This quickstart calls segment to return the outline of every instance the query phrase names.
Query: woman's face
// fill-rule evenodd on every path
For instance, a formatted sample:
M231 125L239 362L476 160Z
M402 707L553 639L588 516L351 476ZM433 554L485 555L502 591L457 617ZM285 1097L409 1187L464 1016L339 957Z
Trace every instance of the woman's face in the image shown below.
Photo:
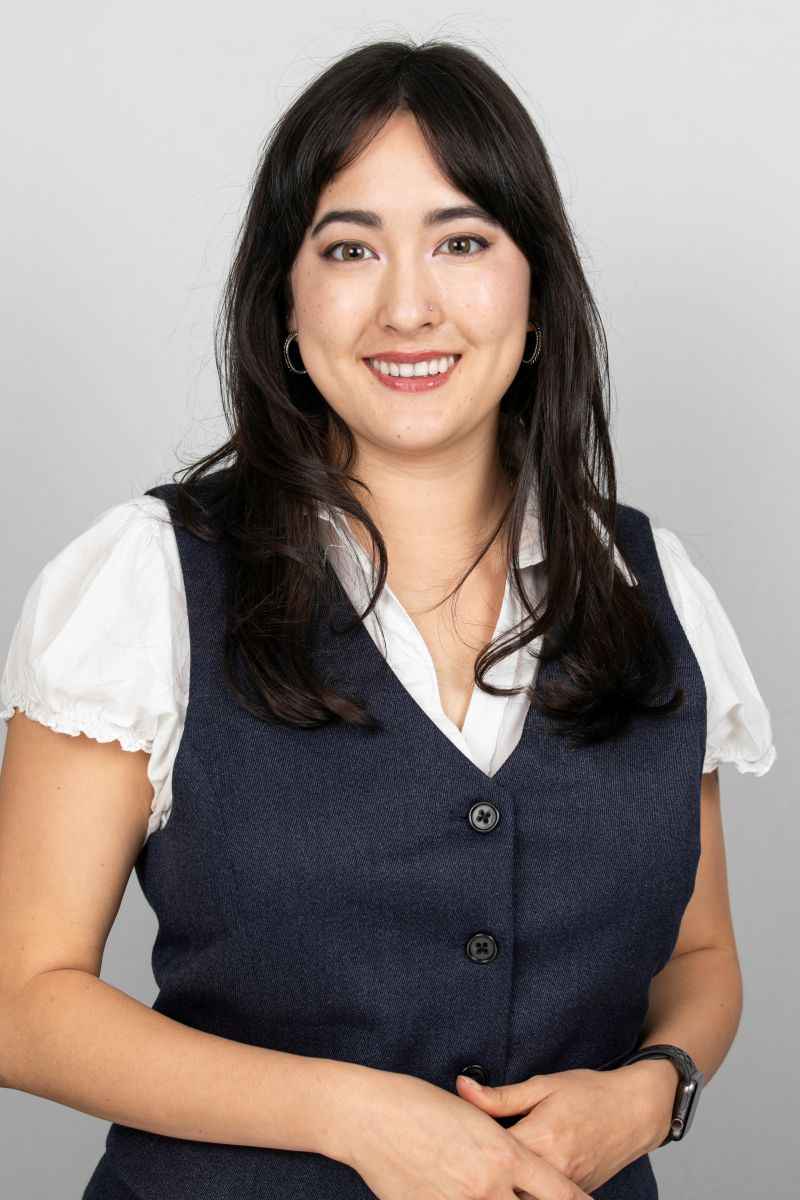
M486 216L434 213L473 202L449 183L432 160L413 116L397 111L356 161L336 175L323 191L290 275L293 303L286 329L299 331L290 351L297 366L298 354L316 387L350 428L360 449L418 453L450 446L495 428L500 401L519 369L527 330L531 328L530 271L527 259L505 231ZM413 366L399 367L401 361L442 359L455 355L455 366L443 372L418 376ZM370 365L369 359L383 360L383 370ZM398 366L383 374L393 358Z

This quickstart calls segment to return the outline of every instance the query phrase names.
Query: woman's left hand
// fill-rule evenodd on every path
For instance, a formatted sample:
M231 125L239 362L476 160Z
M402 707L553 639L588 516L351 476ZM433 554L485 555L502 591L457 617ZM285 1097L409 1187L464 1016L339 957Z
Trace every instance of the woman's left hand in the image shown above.
M631 1162L660 1145L668 1130L678 1080L672 1065L664 1060L645 1060L608 1071L577 1069L533 1076L519 1083L495 1087L473 1087L470 1077L457 1076L458 1094L494 1118L526 1114L507 1131L538 1155L546 1159L586 1192L592 1192Z

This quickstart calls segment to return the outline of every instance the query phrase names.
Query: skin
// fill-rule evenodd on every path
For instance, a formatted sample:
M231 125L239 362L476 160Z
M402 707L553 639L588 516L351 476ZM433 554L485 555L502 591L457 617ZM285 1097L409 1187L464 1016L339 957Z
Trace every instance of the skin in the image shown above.
M506 1086L478 1089L458 1077L458 1094L494 1116L524 1114L514 1127L514 1135L531 1150L540 1153L586 1191L592 1192L635 1156L638 1138L639 1154L657 1149L668 1132L678 1077L669 1060L644 1060L607 1073L576 1070L538 1076ZM674 1044L686 1050L703 1073L706 1087L726 1057L737 1031L743 1006L742 980L730 904L718 770L703 773L700 792L701 852L693 893L683 916L676 945L667 964L651 982L649 1008L640 1035L641 1045Z
M420 596L455 580L498 515L508 494L496 455L499 402L519 369L536 305L530 296L531 274L527 259L501 226L476 217L452 219L430 227L422 222L429 209L473 203L444 177L432 159L413 116L397 112L355 162L335 176L324 189L290 275L292 305L287 315L287 332L296 329L300 356L316 387L353 432L357 447L357 473L371 491L358 496L382 531L389 549L395 581L415 579ZM411 352L430 349L462 354L452 379L432 392L413 394L391 391L376 380L362 360L386 351ZM381 216L382 229L339 219L312 237L313 228L323 215L334 209L369 209ZM328 259L323 252L343 241Z
M411 1076L241 1044L184 1026L99 979L103 951L144 837L152 799L145 753L57 733L18 712L9 723L0 779L0 1084L24 1090L97 1116L172 1137L318 1152L354 1166L381 1200L409 1200L427 1194L546 1200L582 1200L623 1165L658 1145L667 1131L677 1077L669 1061L642 1062L611 1072L567 1071L481 1091L459 1078L456 1095ZM415 568L435 588L487 529L499 488L496 448L497 406L521 359L529 312L527 263L504 233L473 219L426 230L422 212L465 200L440 176L409 119L399 116L322 196L315 220L335 204L374 209L384 217L383 231L330 225L319 244L305 241L292 272L294 303L287 328L298 328L301 353L316 385L355 433L361 476L372 490L375 516L400 575ZM701 863L671 961L652 982L643 1042L672 1042L687 1049L710 1081L733 1041L741 1009L741 984L728 896L718 781L716 771L702 777ZM460 351L464 357L454 378L430 397L392 393L372 378L360 358L377 351L420 347ZM365 262L330 264L318 256L334 239L360 239L374 252ZM472 260L439 252L446 239L475 233L490 240L490 250ZM498 1126L495 1116L524 1114L511 1131Z
M496 456L498 409L502 396L518 370L535 310L528 260L503 230L474 217L427 228L422 217L428 209L471 202L448 182L431 157L413 116L397 112L359 158L332 180L322 194L289 278L293 303L287 315L287 331L296 329L299 352L315 386L351 429L357 445L357 473L370 489L359 497L381 529L390 555L390 583L407 606L453 584L453 570L468 561L507 497ZM675 1067L667 1060L648 1060L609 1072L567 1071L481 1091L459 1077L458 1097L494 1116L524 1114L509 1137L558 1168L578 1186L592 1191L637 1156L657 1148L668 1130L677 1081ZM717 772L703 775L700 800L702 851L696 883L672 958L651 986L651 1005L643 1030L642 1043L671 1042L688 1050L709 1082L732 1044L742 1009L741 979L729 902ZM381 1196L402 1195L399 1177L425 1176L429 1148L404 1140L400 1162L393 1161L385 1131L393 1129L398 1109L397 1080L381 1077L363 1092L351 1118L374 1132L359 1142L359 1161L342 1152ZM391 392L374 379L361 359L384 352L435 349L464 355L451 381L433 394ZM332 209L370 209L382 217L381 229L339 219L312 237L313 226ZM436 1143L451 1096L430 1097L423 1124ZM419 612L413 613L435 660L443 696L446 677ZM487 239L488 247L451 241L474 235ZM323 252L343 241L328 260ZM367 551L370 541L354 530Z
M352 164L337 174L322 192L288 280L292 303L287 315L287 331L296 329L299 354L316 387L351 430L357 446L355 472L369 490L358 489L358 497L380 529L389 553L388 587L414 621L434 664L442 710L461 730L474 687L474 663L478 651L492 639L506 583L505 537L498 538L458 593L458 624L444 601L477 556L511 493L497 454L499 402L520 369L535 308L529 262L514 241L489 215L453 216L430 226L423 220L427 211L474 204L472 198L455 188L437 167L411 114L397 112ZM363 359L389 352L450 352L461 356L451 379L434 390L415 394L389 390L375 378ZM316 231L317 224L329 213L357 210L376 212L381 228L342 217ZM351 532L370 557L373 551L367 531L348 517Z

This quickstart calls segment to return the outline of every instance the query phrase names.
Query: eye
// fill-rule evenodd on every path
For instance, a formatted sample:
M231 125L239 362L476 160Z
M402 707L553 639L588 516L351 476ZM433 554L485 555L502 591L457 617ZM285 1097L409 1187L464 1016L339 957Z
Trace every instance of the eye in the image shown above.
M454 235L446 240L442 245L447 246L454 244L462 243L474 242L478 244L480 248L476 253L464 253L450 254L445 256L462 257L475 257L485 249L487 248L489 243L483 238L473 235Z
M358 251L364 251L368 249L364 244L356 241L341 241L332 245L322 252L321 257L327 260L337 262L361 262L367 259ZM464 245L473 242L479 247L477 251L469 252L458 251L454 253L447 252L444 256L453 257L476 257L490 245L487 240L476 235L455 235L445 240L442 246ZM337 253L340 249L343 253L342 257Z
M326 249L321 256L325 259L338 262L355 262L366 261L362 258L348 255L342 258L333 253L343 247L349 250L354 249L359 249L363 250L367 249L363 243L342 241L334 244Z

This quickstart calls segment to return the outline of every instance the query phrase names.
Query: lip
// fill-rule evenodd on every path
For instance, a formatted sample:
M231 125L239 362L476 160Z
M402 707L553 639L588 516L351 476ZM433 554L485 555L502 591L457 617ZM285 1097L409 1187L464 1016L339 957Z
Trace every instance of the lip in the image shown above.
M415 352L378 352L364 357L391 362L408 362L412 363L450 357L452 355L457 359L461 356L453 351L433 349Z
M431 376L398 376L386 375L372 367L371 362L366 358L362 360L369 371L385 387L403 392L412 393L427 391L442 386L447 383L459 365L461 356L457 356L454 363L446 372ZM384 356L376 355L375 358L381 358L385 361L412 361L410 356L397 355L391 356ZM436 352L429 355L425 354L415 357L413 361L425 361L428 357L437 358ZM437 357L447 357L445 354Z

